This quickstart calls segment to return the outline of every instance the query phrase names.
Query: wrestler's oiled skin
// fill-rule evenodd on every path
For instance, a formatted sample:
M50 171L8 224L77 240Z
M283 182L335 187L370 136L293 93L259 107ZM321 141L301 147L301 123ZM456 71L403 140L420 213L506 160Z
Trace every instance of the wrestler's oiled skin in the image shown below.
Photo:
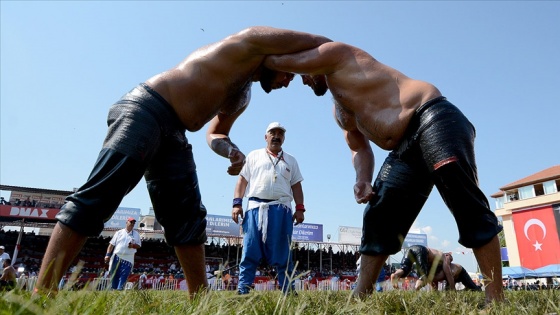
M291 72L302 75L303 83L311 87L317 95L323 95L329 88L334 100L334 115L337 122L343 130L345 138L352 154L352 160L356 173L356 181L354 185L354 193L357 203L368 203L374 195L372 188L374 161L373 152L369 140L384 150L395 150L404 137L410 122L416 111L422 104L442 95L435 86L427 82L410 78L399 71L383 64L366 52L354 46L339 42L330 42L304 52L279 56L268 56L263 65L274 70ZM499 253L499 240L495 235L489 242L473 250L483 273L494 278L487 286L485 292L488 301L503 301L503 289L499 280L501 276L501 263ZM362 268L358 284L354 293L359 296L371 293L380 270L389 256L385 254L372 256L362 253Z
M207 133L207 142L216 153L224 157L230 158L232 164L228 170L229 175L237 175L243 164L244 156L228 138L231 127L239 115L244 111L250 100L252 82L261 81L262 63L267 55L292 53L316 47L331 40L323 36L263 26L249 28L227 37L220 41L201 48L192 53L176 66L147 80L146 84L150 86L169 102L188 131L197 131L210 121ZM293 78L293 74L283 72L276 74L271 83L272 90L287 87Z
M265 61L266 66L276 70L291 72L313 76L318 75L326 75L326 82L336 103L335 108L335 115L339 124L348 132L358 131L384 150L393 150L403 137L408 124L416 108L429 100L441 95L440 91L430 83L409 78L399 71L381 63L359 48L338 42L330 42L308 51L296 54L268 57ZM309 77L304 77L304 84L313 85Z
M249 103L252 82L259 81L266 92L288 86L293 77L291 73L270 71L262 67L262 62L267 55L293 53L316 47L331 40L326 37L300 32L261 26L248 28L215 43L194 51L175 67L152 77L145 82L169 103L186 129L190 131L200 130L206 123L210 122L206 136L208 144L218 154L229 159L231 164L228 168L229 175L238 175L242 167L245 156L229 138L229 133L233 124ZM56 293L58 283L87 240L87 236L59 222L54 228L42 262L36 286L37 292ZM204 244L196 245L175 245L175 250L185 274L191 297L201 288L206 288Z

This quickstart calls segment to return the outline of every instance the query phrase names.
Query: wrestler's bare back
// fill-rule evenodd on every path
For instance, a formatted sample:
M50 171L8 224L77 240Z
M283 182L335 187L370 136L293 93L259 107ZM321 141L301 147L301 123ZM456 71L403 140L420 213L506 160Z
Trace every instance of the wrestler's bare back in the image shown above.
M250 98L250 92L253 74L260 65L265 56L261 55L252 55L244 54L242 59L239 54L224 52L222 41L202 48L194 52L174 68L150 78L145 82L155 90L170 103L187 130L192 131L200 130L204 125L220 112L231 114L248 105Z
M430 265L434 263L435 261L437 264L441 264L443 260L442 259L444 253L438 250L431 248L427 248L428 250L428 262Z
M369 139L381 148L387 150L395 149L402 139L409 123L416 109L424 103L441 95L438 89L430 83L409 78L400 72L379 62L368 54L357 48L352 48L352 58L347 58L336 66L336 70L327 76L328 85L335 102L335 115L342 128L349 131L357 129Z

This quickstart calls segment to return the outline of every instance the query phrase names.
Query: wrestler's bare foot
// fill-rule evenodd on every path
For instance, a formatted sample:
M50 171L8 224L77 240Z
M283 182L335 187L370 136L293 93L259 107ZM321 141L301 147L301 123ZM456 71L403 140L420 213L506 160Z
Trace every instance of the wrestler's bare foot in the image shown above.
M390 277L392 285L394 289L398 289L398 279L399 279L393 272Z

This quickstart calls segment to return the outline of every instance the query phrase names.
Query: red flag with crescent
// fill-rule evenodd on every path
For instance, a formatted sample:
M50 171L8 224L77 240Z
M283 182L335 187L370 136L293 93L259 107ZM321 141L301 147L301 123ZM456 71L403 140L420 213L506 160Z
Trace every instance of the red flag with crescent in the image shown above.
M521 265L530 269L534 269L548 265L560 263L560 242L552 206L547 206L513 213L513 221L519 250Z

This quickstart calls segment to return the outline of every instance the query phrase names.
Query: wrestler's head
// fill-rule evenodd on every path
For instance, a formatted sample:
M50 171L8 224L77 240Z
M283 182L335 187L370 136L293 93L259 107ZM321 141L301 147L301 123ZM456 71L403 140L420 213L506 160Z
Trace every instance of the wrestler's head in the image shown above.
M274 89L279 89L283 87L287 87L293 78L295 74L285 72L281 72L272 70L262 66L259 79L262 88L266 93L270 93Z
M325 75L302 75L302 78L303 84L311 87L315 94L315 95L320 96L324 95L327 92L328 88Z

